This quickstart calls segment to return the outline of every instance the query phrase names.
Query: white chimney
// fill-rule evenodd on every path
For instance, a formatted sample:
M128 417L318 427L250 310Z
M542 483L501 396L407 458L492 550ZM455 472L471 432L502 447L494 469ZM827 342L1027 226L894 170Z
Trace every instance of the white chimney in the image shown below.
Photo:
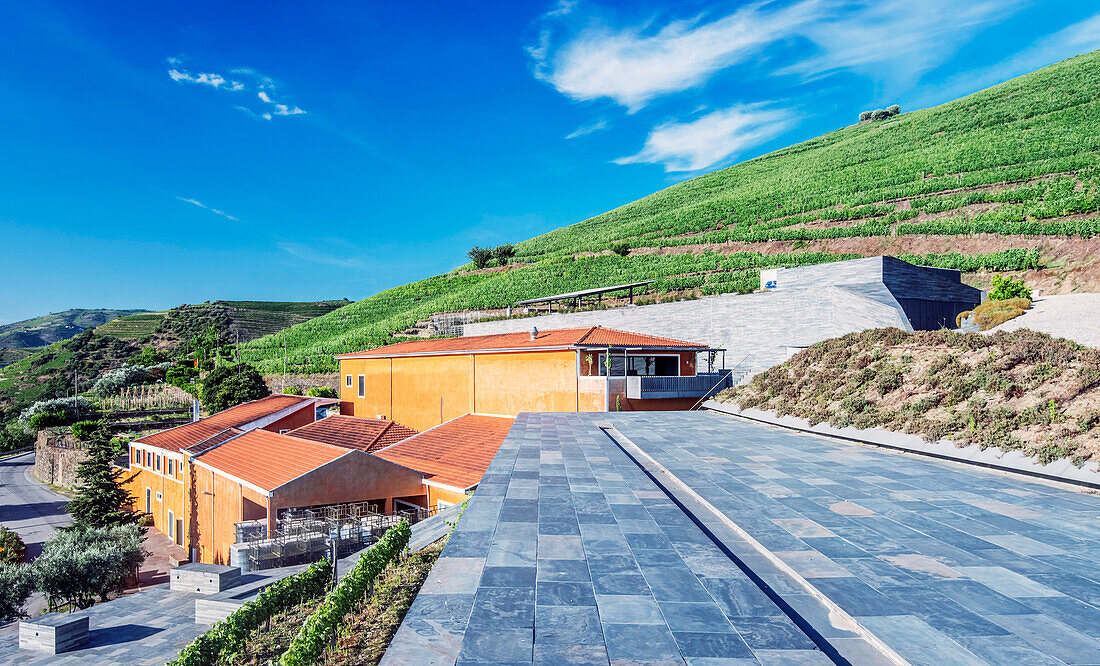
M532 327L531 331L530 332L530 339L533 340L537 339L538 334L538 330L537 327Z

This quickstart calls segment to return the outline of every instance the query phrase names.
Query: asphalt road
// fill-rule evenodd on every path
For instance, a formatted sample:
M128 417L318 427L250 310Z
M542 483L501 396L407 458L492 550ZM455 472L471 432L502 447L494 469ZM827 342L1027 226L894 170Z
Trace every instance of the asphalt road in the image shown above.
M27 561L33 560L40 553L44 543L57 528L71 524L71 518L64 508L69 499L53 492L45 485L35 479L31 473L34 461L34 452L19 455L0 460L0 523L17 532L27 545Z

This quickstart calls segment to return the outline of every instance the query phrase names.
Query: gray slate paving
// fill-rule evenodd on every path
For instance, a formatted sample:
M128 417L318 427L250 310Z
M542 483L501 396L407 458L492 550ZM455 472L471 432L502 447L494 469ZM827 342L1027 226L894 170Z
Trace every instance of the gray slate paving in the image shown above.
M732 664L829 664L829 658L694 521L693 515L734 555L826 640L859 664L882 658L854 635L817 616L798 580L769 569L769 560L722 530L721 521L674 502L597 424L608 423L912 664L1100 664L1100 572L1094 564L1099 553L1100 497L984 470L831 440L706 413L696 413L522 414L504 443L386 655L384 664L565 663L681 663L725 657Z

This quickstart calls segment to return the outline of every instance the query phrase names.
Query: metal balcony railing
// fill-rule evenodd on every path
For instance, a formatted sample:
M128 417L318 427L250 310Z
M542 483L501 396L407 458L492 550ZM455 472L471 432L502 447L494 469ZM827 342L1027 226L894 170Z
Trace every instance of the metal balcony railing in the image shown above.
M665 376L632 376L626 378L626 396L630 399L695 398L709 397L732 385L732 375L730 370L718 371L720 372L700 373L694 376L679 377Z

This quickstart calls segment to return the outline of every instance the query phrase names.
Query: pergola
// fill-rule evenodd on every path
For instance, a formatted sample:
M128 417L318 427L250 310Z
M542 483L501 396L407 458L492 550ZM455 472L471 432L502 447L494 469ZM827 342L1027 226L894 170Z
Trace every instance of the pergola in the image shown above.
M565 302L572 301L577 309L582 305L582 299L588 297L595 297L598 303L602 303L602 296L610 292L627 291L629 300L633 303L634 289L641 289L643 294L647 286L656 282L653 280L642 281L606 287L583 290L521 301L516 303L517 306L536 306L544 303L548 304L548 312L553 312L553 306L555 302Z

